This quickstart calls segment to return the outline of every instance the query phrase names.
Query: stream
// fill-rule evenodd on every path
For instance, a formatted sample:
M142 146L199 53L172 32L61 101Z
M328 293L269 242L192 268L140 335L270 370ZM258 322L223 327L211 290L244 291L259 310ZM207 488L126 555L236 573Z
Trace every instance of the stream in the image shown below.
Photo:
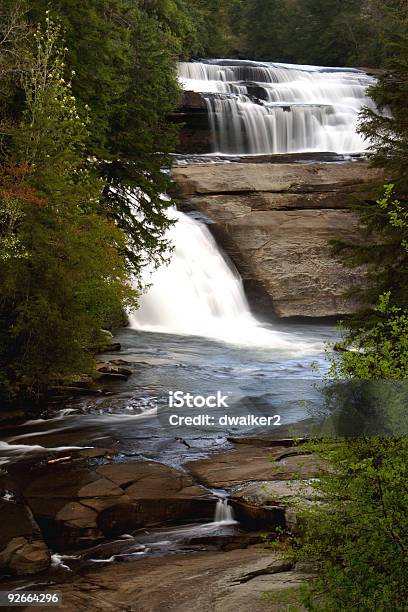
M228 436L247 435L252 430L244 427L212 428L175 427L171 432L165 415L168 408L170 390L206 396L217 391L229 397L231 414L241 410L281 415L281 426L288 426L308 418L308 401L314 401L319 393L316 387L328 367L323 352L323 341L333 341L335 332L332 326L323 324L280 324L280 333L287 334L293 342L310 343L310 353L302 354L263 347L244 347L202 338L144 332L128 329L121 330L115 337L122 345L122 352L103 355L103 359L124 361L133 374L128 380L105 384L106 394L76 398L61 406L53 404L47 407L42 418L30 421L5 429L0 447L0 462L5 463L55 450L114 444L116 450L129 457L144 457L176 466L229 446Z

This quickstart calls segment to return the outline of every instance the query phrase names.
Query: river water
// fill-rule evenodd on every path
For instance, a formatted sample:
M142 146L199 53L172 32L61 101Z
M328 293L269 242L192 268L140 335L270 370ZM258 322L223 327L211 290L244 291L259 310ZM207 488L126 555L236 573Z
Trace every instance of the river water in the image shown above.
M292 324L279 326L280 333L288 335L294 346L293 351L264 347L236 345L196 336L142 332L128 328L117 334L117 340L122 343L122 353L102 356L116 361L119 357L134 374L126 381L105 384L108 394L74 399L62 406L58 403L48 407L42 418L27 422L4 431L0 449L0 461L5 462L33 455L42 455L48 449L68 449L72 447L113 446L125 456L155 459L176 466L194 458L203 457L207 452L229 447L228 437L248 434L252 429L240 426L222 427L169 427L168 416L169 391L179 391L203 396L212 395L218 391L228 398L229 408L214 409L211 414L280 414L282 427L308 418L308 403L314 403L320 394L316 388L327 367L323 350L323 342L333 340L334 332L332 325ZM296 350L296 342L310 344L311 352L303 353ZM186 414L202 413L203 410L186 410ZM270 334L276 332L276 326L270 326Z

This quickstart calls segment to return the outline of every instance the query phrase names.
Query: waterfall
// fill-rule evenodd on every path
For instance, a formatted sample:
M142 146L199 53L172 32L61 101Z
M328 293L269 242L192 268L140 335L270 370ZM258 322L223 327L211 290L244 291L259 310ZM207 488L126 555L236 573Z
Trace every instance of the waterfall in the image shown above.
M245 154L249 155L313 152L332 152L342 154L361 153L370 146L357 131L359 113L364 106L374 107L374 103L367 95L367 89L375 80L360 70L344 68L331 68L233 60L210 60L206 62L180 62L178 70L179 80L185 90L203 93L208 108L214 143L214 153L230 155Z
M141 296L139 309L129 316L131 328L143 331L207 337L236 344L268 347L294 354L311 354L322 349L322 345L299 340L290 333L276 331L263 325L252 315L245 295L241 278L233 265L220 250L206 225L179 211L172 209L169 214L175 220L175 224L168 231L167 238L174 247L169 264L161 267L151 274L149 290Z
M216 507L215 512L214 523L220 524L235 524L233 509L229 504L229 499L225 497L223 498L219 498Z

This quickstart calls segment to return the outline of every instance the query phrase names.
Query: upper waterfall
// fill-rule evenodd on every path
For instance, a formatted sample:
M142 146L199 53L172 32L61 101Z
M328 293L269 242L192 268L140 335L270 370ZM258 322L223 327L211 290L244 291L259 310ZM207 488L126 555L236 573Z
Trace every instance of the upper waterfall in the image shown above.
M373 78L359 70L344 68L330 68L237 60L209 60L204 62L180 62L178 69L179 80L185 90L202 93L207 103L214 142L214 153L230 155L244 155L316 152L330 152L342 154L360 153L368 149L368 142L356 131L360 110L366 106L374 108L373 100L367 96L367 88L374 82Z

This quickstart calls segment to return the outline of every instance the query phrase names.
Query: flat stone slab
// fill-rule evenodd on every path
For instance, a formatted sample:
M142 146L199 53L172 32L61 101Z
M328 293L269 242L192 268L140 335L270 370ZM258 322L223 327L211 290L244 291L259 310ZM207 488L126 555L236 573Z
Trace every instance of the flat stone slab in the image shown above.
M366 184L384 177L380 170L372 168L366 163L323 164L319 163L301 164L276 164L266 163L262 164L248 163L211 163L207 164L194 164L186 166L174 166L171 171L178 188L178 196L188 196L202 194L210 194L262 192L299 192L328 191L358 184Z
M308 581L312 580L315 576L296 569L270 574L268 573L257 575L251 579L242 583L229 586L223 594L217 597L213 610L217 612L235 612L239 610L247 610L253 612L275 612L288 610L290 605L298 612L302 612L306 610L300 603L300 588Z
M136 499L161 499L171 497L190 497L206 495L207 491L201 487L195 485L191 477L172 468L164 465L152 462L138 462L140 463L117 464L105 465L97 469L97 473L109 479L124 489L129 497Z
M284 447L260 447L252 445L239 444L234 450L215 455L207 459L190 463L186 466L195 479L206 486L216 488L231 488L242 483L254 481L285 480L312 478L316 477L322 471L322 466L315 456L304 454L301 448L295 450Z
M298 601L292 591L314 577L313 573L301 568L293 568L261 544L242 550L221 551L146 559L141 563L137 561L117 564L99 565L76 576L74 580L57 580L54 588L62 592L65 612L94 609L96 604L99 612L113 612L119 610L133 610L143 612L269 612L273 610L285 611L289 603ZM277 607L273 607L264 594L274 593Z

